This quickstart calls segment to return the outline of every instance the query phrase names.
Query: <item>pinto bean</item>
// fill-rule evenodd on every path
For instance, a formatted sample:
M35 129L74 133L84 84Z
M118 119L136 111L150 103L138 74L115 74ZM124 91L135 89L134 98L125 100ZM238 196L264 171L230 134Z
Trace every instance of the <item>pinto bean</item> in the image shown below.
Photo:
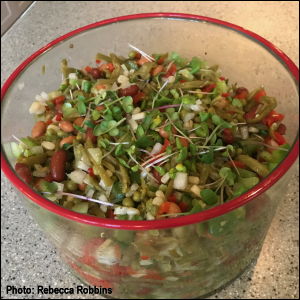
M44 136L46 132L47 128L47 126L45 122L44 121L40 121L38 122L34 125L34 126L32 130L32 137L35 138L42 136Z

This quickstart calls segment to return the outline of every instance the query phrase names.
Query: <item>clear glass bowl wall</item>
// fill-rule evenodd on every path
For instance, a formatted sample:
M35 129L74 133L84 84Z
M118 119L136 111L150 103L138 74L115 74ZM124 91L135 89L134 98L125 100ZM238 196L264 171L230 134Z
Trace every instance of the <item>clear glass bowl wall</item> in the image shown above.
M206 295L225 285L238 276L259 254L265 237L280 200L285 194L285 189L292 173L291 168L281 179L264 193L242 207L227 214L246 212L246 216L233 226L224 226L224 232L217 238L207 234L207 227L228 219L225 215L201 223L169 228L166 221L166 228L155 231L146 230L126 230L100 227L68 219L51 212L30 200L26 193L15 189L30 213L57 248L62 258L76 275L87 284L113 288L113 292L110 296L117 298L193 298ZM173 18L151 18L124 21L90 29L65 40L46 51L29 64L20 74L9 88L4 98L1 111L2 117L1 125L2 151L12 168L15 161L10 150L9 143L13 141L12 135L19 137L29 135L34 124L34 119L28 110L36 95L43 91L50 92L58 88L61 82L60 61L66 57L69 66L80 68L94 62L95 53L100 52L106 54L110 52L126 56L130 50L128 43L134 45L149 54L177 51L181 56L188 58L195 56L208 60L210 64L219 63L223 76L239 86L244 86L251 90L263 83L268 94L277 98L278 104L276 111L286 114L284 123L287 127L287 140L292 146L298 137L299 119L299 106L298 83L279 57L248 36L227 27L201 21ZM123 258L110 265L105 262L105 254L97 250L104 241L111 247L118 243ZM156 263L155 267L141 266L141 270L136 270L136 264L139 260L139 248L144 241L146 246L144 255L151 254ZM180 249L179 256L171 255L174 248ZM24 87L21 91L17 85L24 82ZM43 64L46 72L42 75ZM145 226L151 226L149 222L145 222Z

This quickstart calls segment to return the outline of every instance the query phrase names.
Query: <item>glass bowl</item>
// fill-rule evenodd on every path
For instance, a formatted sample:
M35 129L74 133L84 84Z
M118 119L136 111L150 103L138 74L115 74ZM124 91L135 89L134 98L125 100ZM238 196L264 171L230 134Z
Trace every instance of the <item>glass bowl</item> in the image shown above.
M13 185L17 194L57 249L74 274L87 284L107 289L108 295L117 298L170 298L174 299L204 297L214 292L238 277L243 271L259 254L265 237L280 200L284 195L293 165L298 156L299 148L298 130L299 126L299 70L285 54L265 39L238 26L218 20L200 16L170 13L154 13L120 17L95 23L78 29L55 40L39 50L23 62L8 79L1 90L1 145L2 149L1 158L2 169ZM265 179L252 189L234 200L206 211L188 216L166 220L144 221L124 221L87 216L64 208L40 196L18 177L14 170L15 160L11 153L10 144L13 140L12 135L19 137L29 135L35 122L28 110L35 96L43 90L49 92L56 89L61 82L60 61L66 58L70 66L80 68L94 62L96 52L107 53L111 52L126 56L129 50L129 43L148 53L162 53L175 51L188 58L197 56L220 65L223 75L233 83L252 89L263 83L267 92L278 99L278 112L285 113L286 139L292 146L285 160ZM148 264L139 260L141 255L150 257ZM47 73L41 75L43 64Z

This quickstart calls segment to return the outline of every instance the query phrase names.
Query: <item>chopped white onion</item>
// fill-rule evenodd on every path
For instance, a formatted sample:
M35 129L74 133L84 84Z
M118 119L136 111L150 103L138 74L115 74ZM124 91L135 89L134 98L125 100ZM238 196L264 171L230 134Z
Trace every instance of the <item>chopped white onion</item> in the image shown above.
M43 141L41 144L42 147L47 150L54 150L56 146L55 145L54 143L47 141Z
M250 131L248 132L257 133L259 132L259 129L255 127L250 126L248 129Z
M69 174L66 175L73 181L78 184L82 184L83 183L86 176L86 173L83 171L78 169L74 171Z
M194 118L195 114L193 113L186 113L183 119L183 122L188 122Z
M142 113L133 114L132 117L133 120L140 120L144 119L146 115L145 116L145 112L140 112Z
M134 119L130 119L128 122L128 123L133 131L135 133L137 129L138 125L138 124Z
M161 149L162 149L163 145L159 143L156 143L153 148L151 152L151 156L152 155L160 153Z
M43 169L42 165L38 164L34 164L34 168L35 166L36 171L41 172L42 168Z
M248 126L240 126L240 130L242 137L242 139L247 139L249 136Z
M147 220L155 220L155 217L149 212L147 212L146 217Z
M45 100L49 100L49 98L48 94L43 91L42 90L41 95Z
M58 132L60 129L58 126L51 124L46 128L48 129L52 129L56 132Z
M127 207L118 207L114 210L114 214L117 215L123 215L127 214Z
M31 114L35 113L36 114L40 114L46 111L45 105L44 107L40 102L35 101L37 102L33 102L29 110L30 115Z
M169 83L174 83L176 78L173 76L169 76L168 79Z
M45 177L47 173L46 172L42 172L34 171L33 174L33 176L38 177Z
M41 96L39 95L36 95L35 98L36 101L40 102L44 102L45 104L46 100L47 99L45 99Z
M187 173L179 172L177 172L174 181L173 188L175 189L182 190L186 189L188 181L188 177Z
M93 189L91 189L87 192L86 197L88 198L92 198L93 194L94 196L95 190Z
M170 180L170 177L168 172L166 173L165 174L161 179L161 182L165 184Z
M57 184L58 188L57 192L58 191L63 192L64 186L64 184L53 181L53 182ZM56 194L55 193L55 197L58 199L62 199L62 196L64 195Z
M69 77L68 75L69 79L78 79L78 77L76 73L69 73Z

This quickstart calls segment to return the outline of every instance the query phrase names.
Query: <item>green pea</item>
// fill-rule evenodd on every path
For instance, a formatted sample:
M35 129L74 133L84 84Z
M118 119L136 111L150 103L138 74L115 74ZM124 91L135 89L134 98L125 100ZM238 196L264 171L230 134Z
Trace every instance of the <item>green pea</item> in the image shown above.
M155 205L152 205L150 212L155 218L157 214L159 209L159 206Z
M67 187L69 191L76 191L78 188L78 184L71 180L69 180L67 184Z
M136 56L136 51L131 51L128 53L128 57L131 59L134 59Z
M146 202L146 211L149 212L151 211L152 203L152 201L154 200L150 199Z
M237 155L239 155L243 153L243 149L239 148L238 148L236 152Z
M110 177L115 183L116 181L117 183L118 179L116 175L114 175Z
M181 120L183 120L185 116L188 112L188 111L184 109L180 112L180 116Z
M47 104L49 108L54 108L54 104L52 100L47 100L46 103Z
M145 110L146 104L147 101L145 100L144 99L141 105L141 111Z
M133 200L136 202L140 202L141 200L141 193L137 191L135 192L134 192L133 196Z
M90 93L91 87L92 87L92 83L89 81L85 81L83 85L84 89L85 94L86 93Z
M68 86L65 84L61 84L59 90L63 92ZM51 102L53 103L52 100Z
M106 79L110 79L111 76L110 73L106 73Z
M128 197L127 197L122 201L122 205L126 207L134 207L134 203L132 199Z
M76 139L77 141L82 142L83 142L83 134L79 133L78 135L77 133Z
M53 129L49 128L51 129L47 129L46 134L46 135L51 136L56 134L56 133Z
M68 134L65 132L61 130L57 131L57 136L62 138L67 136Z
M171 170L171 165L168 161L168 163L166 163L164 167L167 173L168 171L169 173L170 168Z
M81 203L82 203L83 200L78 198L74 198L73 201L74 205Z

